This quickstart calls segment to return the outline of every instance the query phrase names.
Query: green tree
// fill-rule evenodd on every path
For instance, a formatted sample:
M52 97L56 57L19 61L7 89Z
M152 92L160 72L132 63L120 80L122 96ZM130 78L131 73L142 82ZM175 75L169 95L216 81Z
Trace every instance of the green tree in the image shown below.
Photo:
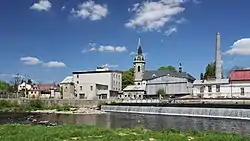
M213 63L209 63L206 67L204 77L204 79L208 79L215 78L215 71L216 65L215 67L215 62L211 62Z
M165 70L175 72L177 72L175 67L170 65L169 66L163 67L163 66L158 68L158 70Z
M0 91L8 91L10 89L10 85L6 82L0 80Z
M166 93L164 89L162 88L160 89L158 89L156 93L158 96L160 100L161 98L166 96Z
M27 82L27 84L33 84L32 80L30 79L28 79Z
M129 85L133 85L134 83L134 68L130 68L129 70L125 71L122 72L122 76L123 74L122 79L122 89L123 89Z

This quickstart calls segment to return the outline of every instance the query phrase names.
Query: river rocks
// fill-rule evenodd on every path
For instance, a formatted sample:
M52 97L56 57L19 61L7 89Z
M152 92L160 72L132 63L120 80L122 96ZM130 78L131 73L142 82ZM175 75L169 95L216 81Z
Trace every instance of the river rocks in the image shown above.
M33 113L40 113L55 114L101 114L106 113L99 110L95 110L97 109L90 107L91 108L86 108L86 107L84 108L71 108L70 111L65 111L49 110L44 110L30 111Z

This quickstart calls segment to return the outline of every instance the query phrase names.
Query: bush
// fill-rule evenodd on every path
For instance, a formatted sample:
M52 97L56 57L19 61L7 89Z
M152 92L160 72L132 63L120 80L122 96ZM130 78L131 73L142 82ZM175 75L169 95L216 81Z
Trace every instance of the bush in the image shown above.
M30 100L29 103L30 108L31 107L38 108L38 109L43 107L43 105L41 101L42 100L37 99L35 100Z

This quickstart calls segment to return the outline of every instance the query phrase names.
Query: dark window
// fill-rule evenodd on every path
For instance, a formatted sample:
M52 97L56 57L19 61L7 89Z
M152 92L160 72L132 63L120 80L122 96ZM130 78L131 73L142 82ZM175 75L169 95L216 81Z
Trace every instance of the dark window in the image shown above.
M79 78L79 75L77 75L77 78Z
M200 93L204 93L204 86L203 86L201 87L200 88Z
M80 90L82 90L82 86L80 86Z
M208 92L212 92L212 86L208 86Z
M241 95L244 95L244 88L240 88L241 92Z
M93 90L93 86L90 86L90 90L92 91Z
M81 99L85 99L85 94L79 94L79 98Z
M79 81L77 81L77 84L79 84Z
M220 92L220 85L216 85L216 92Z
M141 67L139 65L138 67L138 72L142 71L141 70Z

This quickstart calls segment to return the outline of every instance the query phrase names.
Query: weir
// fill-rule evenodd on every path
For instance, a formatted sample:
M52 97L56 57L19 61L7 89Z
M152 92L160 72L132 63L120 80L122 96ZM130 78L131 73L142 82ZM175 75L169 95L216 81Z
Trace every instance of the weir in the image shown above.
M243 109L223 108L207 108L187 107L162 107L142 106L118 106L106 105L102 105L100 110L107 112L116 112L131 113L148 114L161 115L180 116L198 117L217 118L235 119L239 119L250 120L250 109Z

